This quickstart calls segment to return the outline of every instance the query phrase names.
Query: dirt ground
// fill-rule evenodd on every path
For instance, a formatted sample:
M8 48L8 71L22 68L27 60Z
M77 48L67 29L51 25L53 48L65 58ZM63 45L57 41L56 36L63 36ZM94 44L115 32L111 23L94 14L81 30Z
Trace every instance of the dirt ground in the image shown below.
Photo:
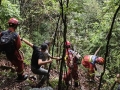
M29 78L25 81L21 82L16 82L15 79L17 77L16 74L14 67L15 66L12 66L10 62L8 60L4 59L0 59L0 90L29 90L34 86L36 85L37 81L37 75L33 74L31 71L30 66L26 65L25 66L25 74L28 74ZM80 66L79 68L79 87L77 88L73 88L73 86L70 86L68 90L97 90L98 84L97 82L88 82L86 76L87 78L85 70L83 68L82 70ZM52 85L53 90L57 90L57 85L58 83L59 73L55 71L57 70L51 70L50 75L50 82ZM43 87L46 86L45 84Z

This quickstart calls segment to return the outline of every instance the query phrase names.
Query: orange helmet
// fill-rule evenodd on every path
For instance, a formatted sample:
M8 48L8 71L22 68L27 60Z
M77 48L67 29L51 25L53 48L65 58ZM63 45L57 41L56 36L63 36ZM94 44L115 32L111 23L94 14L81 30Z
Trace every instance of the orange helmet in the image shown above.
M69 41L66 41L65 45L68 46L70 46L71 45Z
M102 65L103 63L104 65L104 58L100 57L97 58L97 63Z
M8 22L8 24L13 24L18 25L19 23L17 19L15 18L10 18Z

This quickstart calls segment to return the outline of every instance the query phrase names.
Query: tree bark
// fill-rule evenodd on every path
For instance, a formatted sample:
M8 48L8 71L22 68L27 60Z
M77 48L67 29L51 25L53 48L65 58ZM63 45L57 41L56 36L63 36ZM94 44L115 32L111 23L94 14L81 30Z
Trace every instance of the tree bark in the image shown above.
M0 6L2 1L3 0L0 0Z

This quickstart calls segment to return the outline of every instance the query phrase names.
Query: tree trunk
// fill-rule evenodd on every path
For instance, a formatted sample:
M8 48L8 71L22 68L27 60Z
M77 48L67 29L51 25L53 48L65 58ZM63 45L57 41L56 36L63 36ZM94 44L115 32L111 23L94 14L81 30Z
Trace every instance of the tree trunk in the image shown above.
M2 1L3 0L0 0L0 6Z

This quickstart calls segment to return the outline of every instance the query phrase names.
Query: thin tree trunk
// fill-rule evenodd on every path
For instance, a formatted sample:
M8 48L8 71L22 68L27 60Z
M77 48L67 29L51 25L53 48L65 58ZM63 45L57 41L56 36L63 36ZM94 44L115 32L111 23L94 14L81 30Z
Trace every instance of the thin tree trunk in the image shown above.
M106 66L106 59L108 55L109 51L109 44L111 37L112 31L116 17L120 9L120 5L119 4L118 8L117 8L115 13L113 17L112 23L110 28L109 33L107 37L108 41L107 39L106 51L105 56L105 61L103 73L101 74L100 81L99 85L98 90L100 90L102 81L102 78L105 72Z
M2 1L3 0L0 0L0 6L2 2Z

